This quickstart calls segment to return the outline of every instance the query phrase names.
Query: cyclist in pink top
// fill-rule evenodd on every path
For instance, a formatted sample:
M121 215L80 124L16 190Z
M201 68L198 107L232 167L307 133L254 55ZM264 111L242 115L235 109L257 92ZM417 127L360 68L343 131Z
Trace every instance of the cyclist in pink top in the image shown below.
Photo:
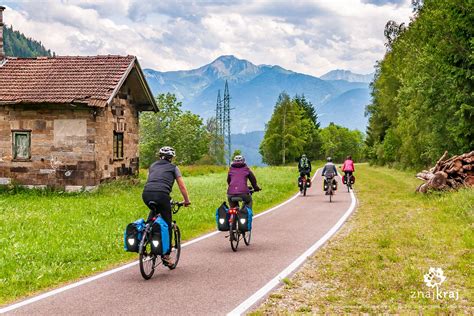
M345 159L344 163L342 167L342 170L345 174L345 179L352 179L353 175L353 173L355 170L354 164L351 156L347 156L346 161Z

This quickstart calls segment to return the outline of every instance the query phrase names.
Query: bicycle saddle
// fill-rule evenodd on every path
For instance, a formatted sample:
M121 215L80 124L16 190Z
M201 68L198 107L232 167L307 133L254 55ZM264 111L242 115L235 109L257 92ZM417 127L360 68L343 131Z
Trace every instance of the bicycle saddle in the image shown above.
M152 210L156 211L158 207L158 205L155 201L151 201L148 203L148 207Z
M232 197L229 199L233 202L240 202L244 200L240 197Z

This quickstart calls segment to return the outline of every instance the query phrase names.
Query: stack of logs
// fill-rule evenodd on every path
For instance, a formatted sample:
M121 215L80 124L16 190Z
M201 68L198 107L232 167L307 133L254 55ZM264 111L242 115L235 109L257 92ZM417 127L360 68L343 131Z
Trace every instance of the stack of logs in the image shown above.
M417 178L425 181L425 183L420 185L416 190L418 192L425 193L430 189L440 190L449 189L456 189L462 186L474 186L474 151L447 159L448 154L447 150L432 169L428 170L424 170L416 175Z

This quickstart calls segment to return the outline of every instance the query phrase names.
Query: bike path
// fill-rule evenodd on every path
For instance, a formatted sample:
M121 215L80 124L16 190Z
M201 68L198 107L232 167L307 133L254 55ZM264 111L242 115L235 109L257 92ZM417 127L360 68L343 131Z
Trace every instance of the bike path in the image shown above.
M331 204L322 190L322 178L319 173L305 197L301 196L271 212L254 219L251 246L245 246L242 239L237 252L232 251L225 232L219 233L182 248L181 258L177 268L171 271L159 265L151 280L146 281L142 279L137 264L129 268L10 311L11 314L28 315L124 315L134 313L142 314L147 313L163 315L222 315L227 314L264 286L328 232L347 211L351 202L351 196L338 178L339 188Z

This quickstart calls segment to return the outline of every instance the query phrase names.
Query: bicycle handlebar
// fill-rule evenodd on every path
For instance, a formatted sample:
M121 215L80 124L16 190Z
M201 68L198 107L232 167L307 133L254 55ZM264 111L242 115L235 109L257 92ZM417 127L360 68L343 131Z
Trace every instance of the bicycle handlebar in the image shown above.
M172 213L175 214L177 213L182 206L184 206L185 203L183 202L172 201L171 203L172 209Z

